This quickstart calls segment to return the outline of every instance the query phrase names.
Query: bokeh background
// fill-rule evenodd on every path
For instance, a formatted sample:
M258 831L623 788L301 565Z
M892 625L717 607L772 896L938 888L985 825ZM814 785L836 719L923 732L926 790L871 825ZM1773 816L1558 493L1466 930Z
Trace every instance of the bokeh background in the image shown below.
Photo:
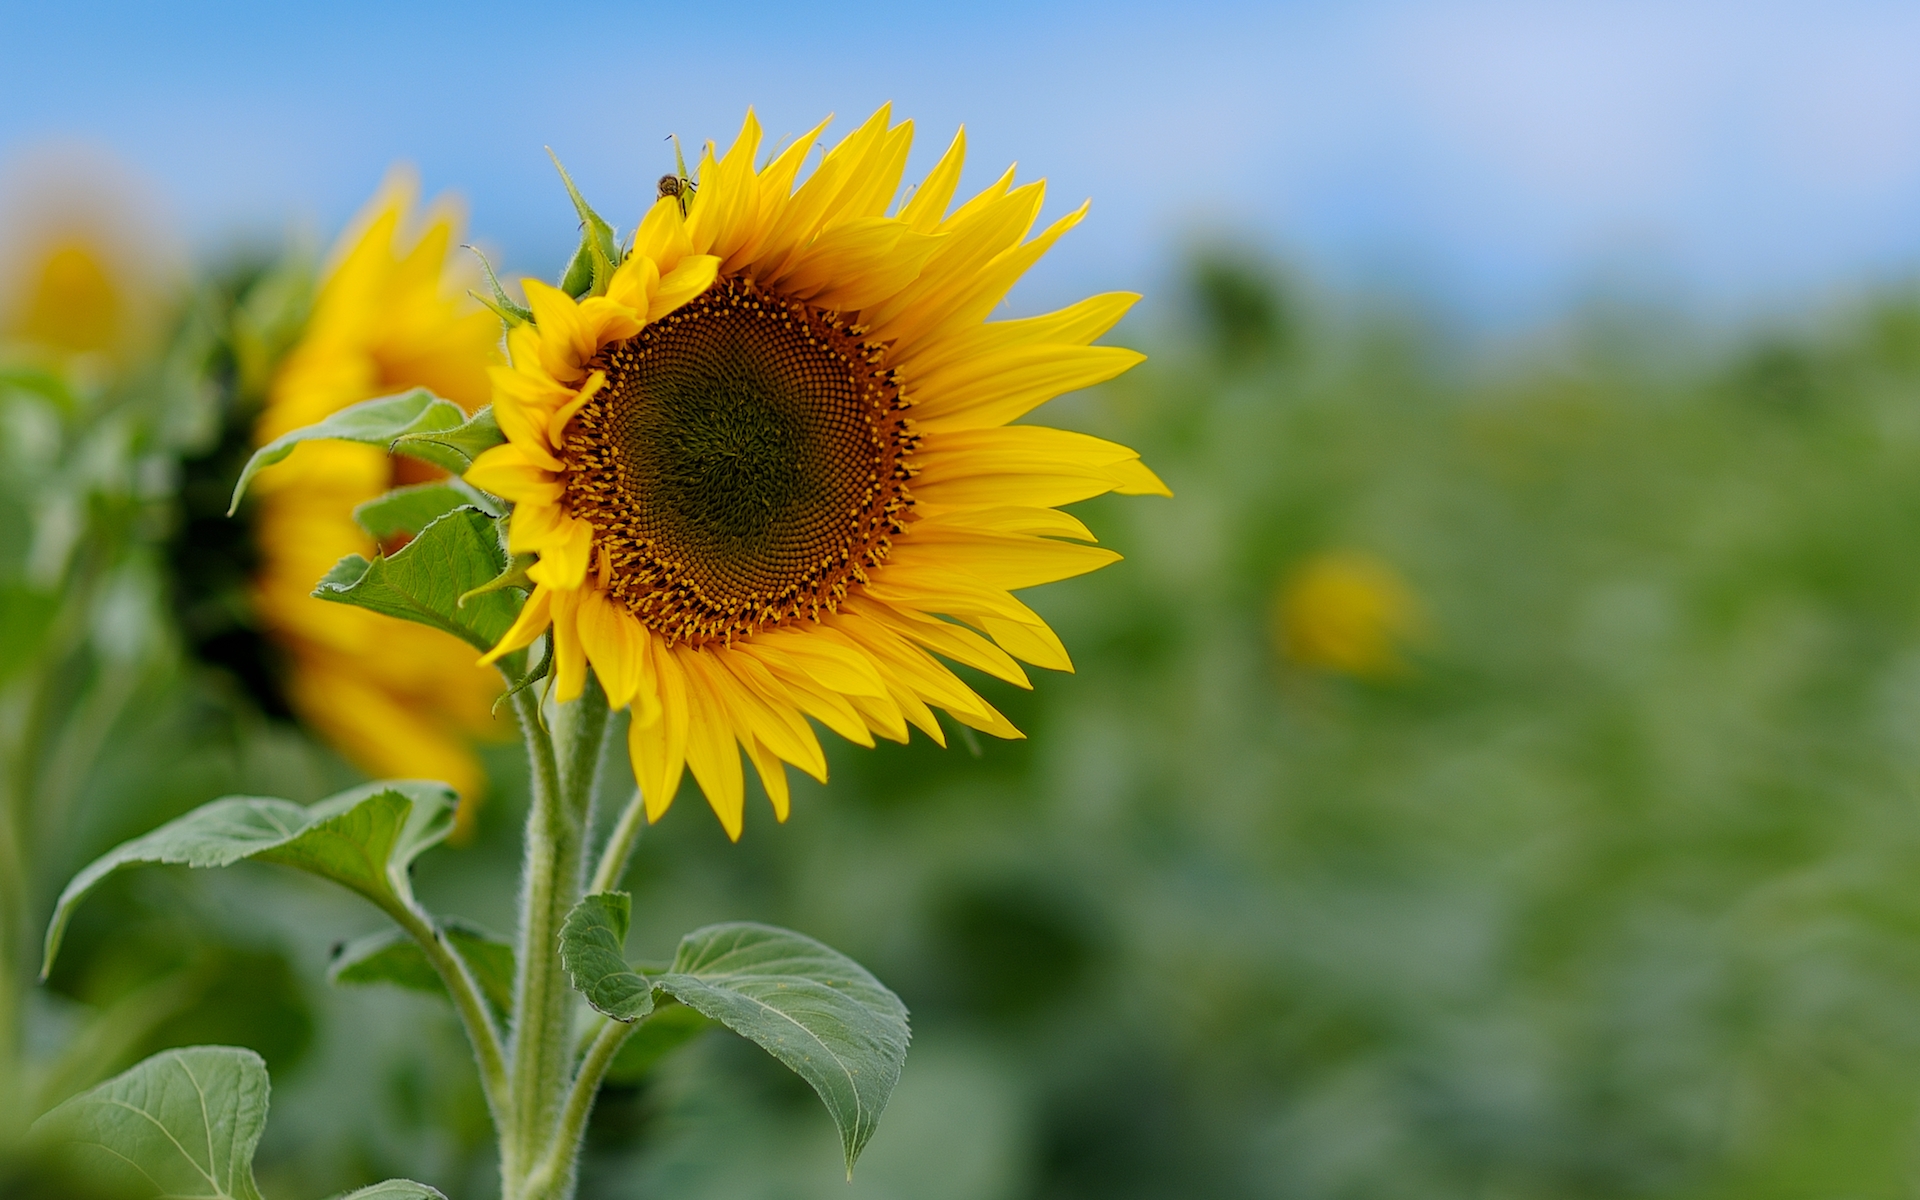
M764 919L806 930L869 964L914 1010L916 1040L899 1092L850 1189L818 1103L758 1051L715 1034L630 1073L601 1100L584 1195L1012 1200L1143 1197L1909 1197L1920 1189L1920 81L1920 12L1899 4L1408 3L968 6L939 13L843 6L17 5L0 46L0 244L56 177L114 213L124 285L190 346L141 375L144 443L5 411L0 684L38 662L64 682L33 708L0 703L12 787L45 797L33 870L15 878L42 912L70 871L109 845L224 792L320 797L353 772L182 634L180 596L216 570L188 532L234 463L201 376L245 381L248 340L205 315L277 261L327 244L396 161L466 199L473 235L511 270L552 277L572 246L575 222L542 148L550 145L609 218L630 226L672 160L666 137L729 139L750 102L775 136L891 101L921 129L912 178L967 124L973 189L1013 162L1050 181L1048 217L1093 196L1093 214L1014 291L1009 316L1120 287L1148 297L1112 338L1151 356L1118 382L1056 402L1046 419L1136 445L1177 497L1091 501L1079 513L1127 562L1032 595L1078 664L1027 693L981 684L1030 740L831 749L833 783L801 786L784 827L757 810L733 847L690 793L646 839L632 881L641 954L708 919ZM266 869L128 874L81 914L62 970L30 1000L38 1054L81 1040L76 1079L164 1046L220 1040L259 1048L274 1069L274 1114L259 1168L269 1197L316 1197L395 1174L433 1181L458 1200L491 1193L485 1119L452 1017L430 997L329 987L328 950L377 918L315 885ZM434 907L507 929L522 787L513 749L498 749L476 840L422 862L419 889ZM87 598L78 625L36 609L49 577Z

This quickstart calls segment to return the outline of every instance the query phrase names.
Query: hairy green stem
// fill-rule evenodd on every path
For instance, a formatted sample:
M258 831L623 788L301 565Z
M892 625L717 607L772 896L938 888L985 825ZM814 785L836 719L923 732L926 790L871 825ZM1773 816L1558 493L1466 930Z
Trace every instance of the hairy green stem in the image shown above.
M559 708L553 736L547 733L532 689L515 696L534 763L532 804L527 824L511 1073L511 1118L502 1140L503 1200L528 1200L527 1179L551 1143L571 1074L571 990L558 953L558 931L567 913L582 894L589 813L608 712L605 695L590 673L585 694Z
M644 799L637 789L609 837L587 890L588 895L607 892L616 888L624 875L631 857L646 824Z
M579 1151L585 1135L587 1121L599 1088L618 1051L637 1027L637 1023L604 1020L592 1040L568 1091L547 1155L529 1175L525 1195L528 1200L562 1200L572 1194L576 1180Z

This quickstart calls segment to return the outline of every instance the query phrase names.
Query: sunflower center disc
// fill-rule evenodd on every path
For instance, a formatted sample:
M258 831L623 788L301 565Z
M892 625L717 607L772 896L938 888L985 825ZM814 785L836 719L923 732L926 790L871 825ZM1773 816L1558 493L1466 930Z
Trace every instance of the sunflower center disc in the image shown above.
M668 641L724 641L803 616L817 620L883 560L912 500L905 489L914 438L903 415L905 404L877 346L858 341L860 331L821 311L738 280L726 280L633 338L607 347L594 364L606 372L607 385L581 408L563 441L568 508L595 527L603 586Z

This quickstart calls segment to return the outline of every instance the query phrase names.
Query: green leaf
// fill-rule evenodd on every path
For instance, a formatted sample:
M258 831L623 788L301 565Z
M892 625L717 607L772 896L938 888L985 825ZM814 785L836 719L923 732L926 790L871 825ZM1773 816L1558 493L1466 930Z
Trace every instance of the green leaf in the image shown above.
M715 1023L698 1011L667 998L660 1002L648 1017L623 1044L608 1068L605 1079L614 1084L633 1084L644 1080L666 1056L713 1027Z
M0 585L0 684L11 679L33 661L46 644L46 635L60 611L62 597L56 592L46 592L18 584Z
M457 475L463 474L480 454L504 442L505 438L488 405L453 428L441 429L426 428L398 436L389 445L390 452L428 462Z
M452 828L457 796L445 784L423 781L383 781L354 788L308 807L275 798L233 797L216 800L106 853L75 876L58 899L46 936L42 975L49 971L75 907L107 876L125 866L149 863L183 864L192 867L217 867L252 858L292 866L340 883L390 912L410 901L406 870L418 855L445 838Z
M379 556L370 562L356 555L344 559L320 581L313 594L318 598L361 607L442 630L481 650L491 649L512 624L524 599L511 590L484 590L484 586L502 574L508 564L490 516L470 506L454 510L429 523L408 544L391 556Z
M380 542L402 535L410 538L417 535L431 522L460 507L475 507L495 517L502 515L488 496L458 479L450 479L395 489L354 509L353 517L369 535Z
M235 513L250 482L259 471L286 459L303 442L311 440L344 440L387 447L409 434L454 430L467 422L466 414L458 406L420 387L405 393L368 400L340 410L319 423L288 432L257 450L248 461L235 485L228 515Z
M98 1178L107 1194L145 1200L260 1200L251 1163L267 1117L269 1082L263 1061L250 1050L228 1047L195 1047L161 1053L58 1106L35 1123L34 1132L67 1150L82 1169Z
M251 1049L208 1045L168 1051L145 1060L120 1075L62 1103L34 1124L34 1134L58 1147L107 1194L135 1200L261 1200L253 1172L253 1158L266 1123L270 1086L265 1064ZM411 1181L391 1180L352 1193L340 1200L446 1200L440 1191Z
M388 1180L342 1196L338 1200L446 1200L444 1194L434 1188L408 1180Z
M589 894L572 908L560 931L560 955L574 986L596 1010L618 1021L629 1022L645 1017L653 1010L653 983L629 967L622 951L629 926L631 899L626 892Z
M336 948L329 970L329 980L340 986L394 985L411 990L446 996L444 983L417 943L400 930L382 930ZM515 967L514 948L479 927L452 917L439 923L448 945L464 960L494 1014L505 1021L511 1014Z
M849 1172L871 1135L899 1077L910 1036L907 1010L899 999L860 965L822 943L790 931L749 922L709 926L684 937L669 972L652 978L657 987L764 1048L810 1083L825 1103L840 1132Z

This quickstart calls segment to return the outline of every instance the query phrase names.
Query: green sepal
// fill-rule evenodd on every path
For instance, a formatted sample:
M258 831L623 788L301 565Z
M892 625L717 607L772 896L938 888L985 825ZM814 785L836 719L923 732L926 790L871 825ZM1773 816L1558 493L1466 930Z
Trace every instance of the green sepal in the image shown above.
M62 1103L33 1124L34 1137L59 1150L105 1194L135 1200L261 1200L252 1161L266 1123L271 1088L264 1062L253 1051L236 1047L202 1046L167 1051L142 1061L120 1075ZM355 1192L341 1200L446 1200L440 1191L408 1180L390 1180Z
M541 637L542 655L539 661L520 678L512 682L506 690L493 704L491 714L497 717L502 707L516 695L526 690L550 674L553 662L552 630L550 626ZM523 652L517 651L499 660L503 667ZM534 718L539 721L539 712L536 706Z
M483 651L490 650L510 628L524 600L509 590L481 591L464 604L463 599L502 575L507 563L489 514L472 507L460 507L430 522L399 551L367 560L356 554L341 560L317 585L312 595L322 599L352 605L440 629Z
M234 489L228 515L233 515L253 477L261 470L284 460L303 442L311 440L344 440L379 446L428 461L436 460L418 451L401 449L397 443L410 435L454 430L468 423L463 409L421 387L404 393L368 400L342 409L318 423L285 433L254 452L244 467Z
M107 852L74 876L58 899L46 935L42 977L48 975L75 907L110 874L125 866L163 863L215 868L248 859L278 863L313 873L355 891L391 914L412 903L407 870L418 855L445 839L452 827L458 797L446 784L428 781L382 781L356 787L307 807L278 798L230 797L213 801Z
M470 251L479 259L491 293L491 298L469 291L470 295L498 316L509 329L532 320L531 310L513 301L500 283L494 270L484 254L476 247L467 244L464 248Z
M563 181L581 222L581 241L562 278L560 289L576 300L588 295L605 295L612 274L622 257L615 230L588 205L550 146L548 152Z
M397 436L389 446L390 453L406 456L430 463L456 475L462 475L481 454L507 440L488 405L452 428L419 430Z
M438 518L460 507L474 507L493 516L500 516L494 500L486 494L455 478L398 488L356 507L353 512L354 519L372 538L383 542L398 536L413 537Z
M643 1081L665 1057L714 1027L716 1023L699 1012L668 997L659 997L653 1011L624 1042L607 1069L605 1080L615 1084L633 1084Z
M511 554L500 574L493 579L461 595L456 603L462 607L474 598L510 588L531 592L534 586L526 572L539 558L533 553Z
M627 892L590 894L575 905L564 921L559 937L561 958L574 986L596 1010L617 1021L630 1022L646 1017L653 1009L653 983L629 967L622 952L630 921L631 899Z
M367 986L385 984L425 993L447 996L444 982L414 939L398 929L381 930L335 948L327 975L336 986ZM515 965L515 949L482 928L453 917L437 922L442 937L463 961L496 1017L507 1024L512 1012Z

